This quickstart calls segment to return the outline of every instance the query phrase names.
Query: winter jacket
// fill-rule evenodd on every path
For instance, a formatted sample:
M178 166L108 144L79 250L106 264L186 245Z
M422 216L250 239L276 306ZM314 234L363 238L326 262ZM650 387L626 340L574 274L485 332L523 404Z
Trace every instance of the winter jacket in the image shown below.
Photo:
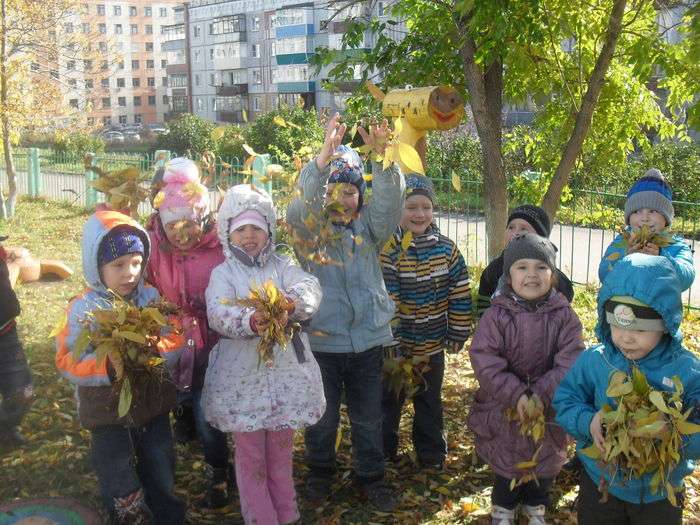
M396 312L392 327L395 343L413 356L431 355L440 351L450 342L463 343L468 339L471 329L471 292L469 278L463 257L453 241L440 233L436 226L432 226L422 235L413 237L405 251L402 246L403 230L399 227L380 255L385 285L396 306Z
M9 272L7 264L7 256L6 252L2 246L0 246L0 296L2 299L0 302L0 335L5 329L9 329L14 322L14 319L20 315L20 305L16 295L11 285L9 277Z
M636 504L666 499L666 492L663 485L659 493L652 493L650 487L651 474L626 480L627 473L617 472L613 475L601 469L596 460L582 454L580 450L592 444L590 425L595 414L605 404L615 407L615 402L605 394L611 374L616 371L631 373L631 364L612 342L609 324L605 318L604 305L612 296L631 296L647 304L660 314L668 331L656 348L636 364L644 374L653 389L671 392L675 390L672 378L678 375L683 385L684 392L682 396L684 409L694 407L693 422L700 423L700 361L697 356L684 348L679 327L682 319L681 289L676 266L668 258L634 253L622 258L608 274L599 293L598 310L599 319L596 331L600 344L587 349L580 357L559 386L554 401L558 422L577 440L577 452L589 476L596 484L603 475L608 482L610 493L619 499ZM695 460L700 459L700 434L684 436L681 451L681 460L670 476L671 485L678 487L685 476L691 473L695 467Z
M693 283L695 276L695 272L693 256L693 252L683 238L677 235L672 236L673 243L668 246L660 248L660 256L666 257L672 264L677 272L682 292L689 289ZM599 281L604 283L607 276L618 260L619 260L627 254L627 243L622 234L618 234L607 248L601 260L598 271ZM631 231L628 225L627 232Z
M505 292L495 297L481 319L473 337L470 352L471 363L479 384L468 420L468 424L476 436L476 452L491 466L495 473L507 478L518 478L526 473L514 467L517 463L531 459L538 447L542 445L535 472L538 477L547 478L555 476L566 461L567 438L564 430L555 424L551 402L555 389L584 347L581 322L568 301L559 291L552 290L547 298L534 305L518 298L511 292ZM547 424L544 439L536 445L531 438L520 435L518 423L507 419L504 413L507 408L515 409L519 396L537 394L544 404Z
M164 298L182 308L181 318L187 344L181 356L174 374L175 382L180 390L186 391L191 388L197 390L202 387L210 350L218 340L218 334L209 329L206 312L205 293L212 270L224 261L223 251L217 235L216 224L209 224L199 243L187 252L183 252L172 247L167 239L158 214L153 214L146 227L151 241L152 251L148 264L148 282L157 288Z
M321 301L321 290L317 279L305 272L288 257L265 251L255 260L244 262L233 254L228 243L228 225L231 219L244 210L255 209L266 218L274 240L275 217L271 199L256 192L250 191L233 199L226 197L220 210L218 230L227 260L213 270L206 293L207 309L210 327L222 336L211 352L202 395L202 403L207 421L213 426L224 432L250 432L262 429L277 430L288 428L296 429L318 422L325 409L325 399L320 370L310 350L308 338L302 331L298 336L299 348L290 342L285 348L275 346L272 366L260 362L257 348L260 338L251 328L250 321L255 309L236 305L236 299L248 297L251 287L271 280L279 290L294 300L295 308L290 317L291 322L306 322L316 311Z
M340 238L325 248L333 263L324 265L310 261L298 252L297 257L304 269L319 279L323 292L323 299L317 313L310 322L310 341L313 351L335 353L361 352L392 341L390 323L394 314L394 304L386 291L379 262L379 253L396 229L401 216L404 198L404 180L396 164L382 171L381 164L373 163L372 196L361 211L359 217L346 226L334 226ZM290 204L287 214L287 221L302 237L313 238L313 233L303 221L310 215L319 217L324 206L324 198L329 169L319 170L314 159L302 169L299 182L302 195Z
M147 233L136 221L118 212L102 211L92 215L83 228L82 253L84 274L89 287L79 296L71 300L67 308L65 324L56 337L57 352L55 360L58 369L62 375L76 386L79 418L83 426L90 429L103 425L118 424L129 426L142 426L156 416L167 412L175 405L176 389L169 377L160 384L152 384L147 388L133 392L132 408L126 416L119 418L117 412L118 398L112 386L106 360L98 364L93 348L89 347L76 362L73 356L74 345L90 312L96 309L110 309L112 304L110 295L101 281L97 261L98 250L101 240L111 229L128 225L138 230L146 249L144 264L148 260L150 245ZM161 356L165 358L167 367L171 370L175 367L184 343L183 337L168 328L163 330L163 338L159 347ZM144 285L142 278L129 298L136 306L143 307L160 298L156 288Z
M480 278L477 303L477 317L480 317L483 313L490 305L492 296L495 292L498 286L500 278L503 274L503 251L498 257L489 263L482 273ZM574 292L573 286L569 278L559 269L555 269L557 280L555 288L559 291L566 297L569 302L573 301Z

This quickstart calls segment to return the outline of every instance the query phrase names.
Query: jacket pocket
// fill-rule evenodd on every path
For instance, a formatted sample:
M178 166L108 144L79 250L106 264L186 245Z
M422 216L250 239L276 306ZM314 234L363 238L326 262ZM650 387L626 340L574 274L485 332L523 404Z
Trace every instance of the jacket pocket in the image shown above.
M387 293L382 290L367 290L368 303L362 313L364 318L364 324L373 329L381 328L389 325L394 317L395 307L393 300L389 297Z
M495 401L478 401L474 400L468 419L468 426L476 436L485 440L492 440L503 431L502 423L503 421L502 408L499 402Z

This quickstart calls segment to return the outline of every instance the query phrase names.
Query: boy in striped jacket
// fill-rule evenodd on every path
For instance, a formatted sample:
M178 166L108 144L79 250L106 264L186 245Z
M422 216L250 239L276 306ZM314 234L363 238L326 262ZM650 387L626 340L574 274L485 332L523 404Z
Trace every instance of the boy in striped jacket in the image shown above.
M381 254L382 269L386 287L396 306L396 315L393 324L394 343L386 348L387 358L404 357L426 359L422 369L423 383L413 396L415 414L412 434L414 447L421 467L442 469L447 449L443 428L443 413L441 395L445 359L444 349L451 353L459 352L470 334L472 325L470 281L464 259L453 241L440 233L433 221L434 188L430 179L421 175L411 174L406 177L407 194L401 223L394 236L387 244ZM397 395L385 382L383 397L383 442L385 458L396 459L398 444L398 432L402 407L406 396L404 390Z

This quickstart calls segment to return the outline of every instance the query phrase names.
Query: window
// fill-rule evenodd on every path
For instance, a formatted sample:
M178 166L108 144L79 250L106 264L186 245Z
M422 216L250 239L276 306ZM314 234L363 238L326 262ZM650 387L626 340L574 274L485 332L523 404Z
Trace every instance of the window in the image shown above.
M134 117L134 123L137 124L141 124L143 120L143 116L140 114L135 114Z
M193 56L193 62L195 63L199 63L200 59L200 52L199 50L195 50Z
M68 85L72 88L76 88L77 86L77 80L75 79L69 79L68 81Z
M146 61L146 68L148 69L152 69L155 67L154 64L154 60L150 59L149 59L147 60Z
M123 29L122 24L115 24L114 29L115 34L121 34L123 33Z
M81 9L81 14L84 15L88 15L89 13L89 5L87 4L82 4Z
M40 70L40 66L39 63L35 62L32 62L31 66L31 70L36 72Z
M162 6L159 10L159 15L161 18L166 17L167 17L167 8L163 7Z
M99 52L106 53L108 49L108 46L106 42L99 42L98 45Z
M141 97L139 96L134 96L133 98L133 102L134 106L141 106Z
M193 33L194 38L199 38L201 34L201 27L199 26L194 26L194 35Z
M216 77L214 73L210 74L210 85L212 85L212 86L216 85Z
M105 71L109 69L109 64L107 60L103 60L101 63L101 65L100 69L103 71Z
M214 58L214 50L215 49L211 48L209 50L209 56L210 60L213 60Z
M88 23L82 23L81 26L81 31L83 34L87 34L90 33L90 24Z
M95 124L95 118L93 117L87 117L87 122L88 126L94 126Z
M129 6L129 16L133 17L137 16L137 7L135 6Z
M109 78L102 78L101 81L101 87L105 88L109 88L110 82L109 83Z
M154 48L153 42L146 42L145 45L145 51L150 52L151 52L155 49Z
M254 16L252 22L252 30L255 31L259 31L260 27L260 17L258 16Z
M125 79L123 78L117 78L117 82L116 83L118 88L124 88L125 86Z
M130 34L135 35L133 34L138 34L138 25L136 24L130 24Z
M92 79L86 79L85 82L85 88L88 89L93 89L94 85L94 83Z
M145 24L145 33L148 34L153 34L153 27L151 24L147 24L146 26Z
M106 24L102 23L101 22L98 26L98 30L100 34L106 34L107 30L106 28Z
M168 77L166 76L167 77L162 77L162 85L163 87L167 87L168 85Z
M180 74L178 75L172 75L170 78L170 86L173 87L186 87L187 85L187 76L184 74Z
M126 107L126 97L118 97L118 106L121 107Z
M271 42L270 55L272 57L276 56L276 42L274 41Z
M245 32L245 15L236 15L234 16L227 16L216 18L213 22L209 24L209 33L213 35L240 32Z
M148 98L148 105L151 106L155 106L156 104L156 96L154 95L149 95Z
M155 78L153 77L148 77L147 80L147 86L151 87L155 87Z
M385 2L381 1L380 0L377 4L378 15L381 16L385 16L386 12L385 11Z
M252 44L251 47L251 57L256 58L260 57L260 44Z
M140 66L139 60L132 60L132 64L131 66L132 70L137 70L141 67Z
M261 111L260 97L253 97L253 110L256 111Z
M111 102L109 97L103 97L102 100L102 107L106 109L111 107Z
M262 84L262 74L260 69L253 69L252 71L253 83L256 84Z
M100 16L105 16L106 13L105 6L104 4L98 4L97 7L97 15Z
M140 87L140 78L133 78L132 81L132 87Z
M198 96L196 100L197 104L197 109L201 111L203 108L203 99L199 97Z
M58 70L51 70L50 75L51 77L55 79L59 79L59 75Z
M127 116L125 115L120 115L118 118L119 123L122 124L127 124Z
M144 16L150 17L151 15L152 17L152 7L149 6L144 8Z
M71 108L78 109L78 99L70 99L69 101L69 105Z
M118 62L118 69L120 70L124 70L125 66L125 64L123 60L122 60Z
M105 116L101 118L103 125L108 126L111 124L111 117Z
M161 62L161 68L166 68L167 64L167 60L166 59L162 59Z
M200 86L201 82L201 80L200 75L196 74L195 75L195 86Z
M163 104L169 104L169 102L168 95L164 95L163 94L162 99Z
M68 60L66 64L66 69L71 71L74 70L75 70L75 65L76 65L74 60Z
M114 6L113 7L113 15L116 16L121 16L122 13L121 6L116 5Z

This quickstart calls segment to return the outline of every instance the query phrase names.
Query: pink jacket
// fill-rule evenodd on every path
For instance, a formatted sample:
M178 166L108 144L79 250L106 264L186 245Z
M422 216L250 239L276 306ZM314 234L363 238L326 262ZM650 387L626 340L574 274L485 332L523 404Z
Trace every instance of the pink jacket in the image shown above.
M153 214L146 226L151 242L152 248L148 266L147 281L157 288L164 298L182 308L184 314L182 322L188 342L188 349L182 354L178 368L173 375L179 389L185 391L202 387L210 350L218 340L218 335L209 328L206 310L205 293L212 270L224 261L224 256L217 234L216 224L210 225L197 246L186 252L182 252L172 247L166 237L157 214Z
M471 363L479 383L468 422L476 437L476 451L492 468L497 474L507 478L518 478L526 473L515 468L516 463L530 460L538 446L542 445L535 470L537 476L544 478L556 476L566 460L567 437L563 429L554 422L554 414L551 404L555 389L584 347L580 320L564 296L556 291L535 307L528 305L506 294L495 297L479 322L470 350ZM518 398L525 393L535 393L544 401L546 420L545 437L536 446L531 439L520 435L517 423L508 421L503 414L507 408L515 408Z

